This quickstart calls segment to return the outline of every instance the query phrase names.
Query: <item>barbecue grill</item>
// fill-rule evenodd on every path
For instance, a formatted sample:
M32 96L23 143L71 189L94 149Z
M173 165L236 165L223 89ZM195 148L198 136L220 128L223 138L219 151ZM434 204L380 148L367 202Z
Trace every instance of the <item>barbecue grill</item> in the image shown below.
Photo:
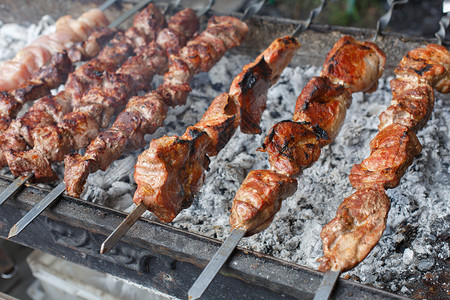
M103 255L99 253L101 243L127 215L123 212L106 206L62 195L59 201L41 215L17 237L13 241L117 277L132 283L157 290L178 298L186 299L187 291L220 246L221 241L207 236L185 230L171 224L165 224L149 219L140 219L135 225L109 253ZM266 254L239 247L203 296L207 299L307 299L313 297L320 283L323 274L312 269ZM369 40L374 34L374 30L369 29L337 27L313 24L298 37L303 46L292 61L292 66L309 65L320 67L328 51L341 36L348 34L359 40ZM268 17L254 16L247 20L251 33L240 48L232 51L231 55L248 55L254 58L275 38L291 33L298 25L299 21ZM49 192L49 188L30 184L0 207L0 237L6 238L11 227ZM448 257L443 254L427 272L412 269L408 275L415 279L409 286L411 296L429 298L446 296L442 293L448 278ZM377 45L386 52L387 60L384 78L391 76L396 65L407 52L422 45L437 41L414 36L407 36L394 33L387 33L377 38ZM359 283L352 279L340 279L333 296L337 299L401 299L405 293L397 294ZM85 11L95 3L82 1L78 3L59 1L49 6L42 5L37 18L46 13L56 17L67 12L79 15L72 7ZM10 1L12 20L21 20L22 1ZM4 175L0 177L0 192L12 182L12 176ZM448 115L449 96L439 95L440 105ZM440 145L441 155L448 157L448 133L441 140L447 140L447 145ZM112 19L128 5L124 3L124 7L115 7L111 12ZM448 242L448 235L442 234L435 239ZM448 228L449 214L443 218L442 224ZM450 179L447 173L445 178L433 179L449 183ZM410 246L406 240L403 247ZM424 273L429 274L422 279Z

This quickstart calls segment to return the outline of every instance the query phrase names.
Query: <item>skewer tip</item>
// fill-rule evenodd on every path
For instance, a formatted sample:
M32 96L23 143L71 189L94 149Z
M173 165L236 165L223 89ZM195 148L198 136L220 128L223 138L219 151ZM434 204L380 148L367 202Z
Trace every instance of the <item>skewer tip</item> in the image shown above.
M18 234L18 230L17 225L16 223L11 229L9 232L8 239L9 239L17 235Z
M105 253L109 252L110 249L106 246L105 242L104 241L101 245L100 252L101 254L105 254Z

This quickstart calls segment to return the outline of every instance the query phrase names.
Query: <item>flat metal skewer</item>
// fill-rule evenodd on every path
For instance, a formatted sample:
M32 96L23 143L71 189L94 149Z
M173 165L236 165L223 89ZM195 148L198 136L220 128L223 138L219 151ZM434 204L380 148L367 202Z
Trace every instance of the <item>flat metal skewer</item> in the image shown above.
M190 300L199 299L220 270L236 247L239 242L244 236L246 234L247 230L243 228L237 228L232 230L230 234L202 272L188 292L188 299Z
M140 2L131 9L120 16L117 19L110 23L109 28L114 28L120 25L121 24L138 11L151 2L153 1L151 0L143 0Z
M8 238L9 239L15 236L21 232L27 226L41 213L55 201L65 190L65 184L66 183L62 182L48 194L36 205L21 219L12 227L9 233Z
M329 299L336 284L338 280L340 275L340 271L327 271L324 275L321 283L317 291L313 300L327 300Z
M105 2L100 6L97 8L100 9L102 11L104 11L116 2L120 0L108 0Z
M113 248L114 246L122 237L136 222L147 209L147 206L141 203L135 207L135 208L119 225L108 237L101 245L100 253L104 254Z
M0 206L8 199L18 192L19 188L23 186L30 178L34 176L33 172L30 174L25 176L21 176L15 179L0 195Z

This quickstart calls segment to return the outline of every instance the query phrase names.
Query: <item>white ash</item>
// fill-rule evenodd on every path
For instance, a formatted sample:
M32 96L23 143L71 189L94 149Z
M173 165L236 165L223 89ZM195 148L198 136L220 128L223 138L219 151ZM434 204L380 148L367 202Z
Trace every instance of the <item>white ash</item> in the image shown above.
M347 277L411 297L425 274L442 272L450 256L449 235L449 206L450 184L449 141L450 97L436 94L436 103L430 121L417 135L423 146L423 151L409 168L398 187L387 192L392 202L386 230L379 243L362 263L353 270L346 273ZM391 97L389 82L391 78L382 77L379 82L379 89L373 94L355 94L345 122L335 142L323 149L320 159L299 178L299 188L296 194L285 201L270 227L261 233L242 240L240 246L312 268L318 267L316 260L322 255L322 245L319 235L324 225L334 217L339 204L354 191L349 182L348 175L353 164L358 163L369 155L369 141L377 134L378 116L389 104ZM211 158L210 170L206 175L206 181L199 195L190 208L183 211L171 225L222 240L228 236L230 229L228 222L233 197L240 184L250 170L268 168L267 155L256 150L262 143L264 135L245 135L238 131L217 157ZM243 65L255 59L248 56L228 54L207 74L199 74L194 79L193 90L186 106L170 109L164 126L154 134L146 137L147 145L150 140L165 135L181 135L186 127L198 121L214 97L227 91L232 80L240 71ZM136 187L133 179L134 165L142 149L125 154L106 171L99 171L88 178L88 183L82 198L127 212L133 210L132 196ZM261 126L264 134L278 121L291 119L297 97L308 80L319 73L320 67L296 66L285 70L279 81L271 90ZM29 32L37 32L48 24L43 20L43 24L26 30L28 38L19 40L17 44L12 43L18 36L11 33L12 25L0 25L0 48L10 48L0 54L0 60L9 59L20 48L29 42ZM152 83L156 88L163 80L159 76ZM150 212L145 212L144 217L157 220ZM64 167L59 163L56 168L61 175Z

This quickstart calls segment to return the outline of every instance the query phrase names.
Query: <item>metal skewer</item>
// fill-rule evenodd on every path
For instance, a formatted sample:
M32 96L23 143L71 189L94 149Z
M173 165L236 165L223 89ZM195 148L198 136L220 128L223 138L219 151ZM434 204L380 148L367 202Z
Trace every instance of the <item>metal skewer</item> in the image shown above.
M13 181L0 195L0 205L1 205L8 199L18 192L19 188L23 186L28 180L34 176L33 172L31 174L24 176L20 176Z
M443 16L439 22L439 29L435 34L435 35L438 40L438 44L441 46L445 38L446 32L446 28L449 26L450 22L450 13L449 15L450 9L450 0L444 0L443 5L443 11L446 15Z
M141 203L134 208L134 209L119 225L108 237L101 245L100 253L104 254L113 248L114 246L122 237L136 222L147 209L147 206Z
M102 4L102 5L98 7L101 11L104 11L116 2L119 0L107 0L107 1Z
M114 246L122 237L139 219L143 213L147 210L147 206L141 202L116 228L107 238L101 245L100 253L104 254L111 250ZM261 0L248 7L244 13L243 20L258 12L262 7L266 0ZM208 6L203 10L198 14L199 17L207 13L212 6L215 2L215 0L210 0Z
M48 194L36 205L21 219L12 227L8 235L8 239L17 235L37 217L41 213L57 199L65 190L65 184L66 183L62 182Z
M336 284L338 280L340 275L340 271L327 271L324 275L321 283L317 291L313 300L327 300L329 299Z
M372 38L372 42L376 40L378 36L382 34L382 32L386 27L390 21L392 16L392 13L396 4L405 4L409 2L409 0L397 0L399 1L391 0L387 0L387 2L390 6L388 12L381 16L377 23L376 31L374 37Z
M153 1L151 0L143 0L140 2L131 9L120 16L117 19L110 23L109 27L112 28L119 26L121 24L138 11L144 7L151 2Z
M247 230L243 228L237 228L232 230L230 234L202 272L188 292L188 299L190 300L199 299L220 270L236 247L239 242L244 236L246 234Z

